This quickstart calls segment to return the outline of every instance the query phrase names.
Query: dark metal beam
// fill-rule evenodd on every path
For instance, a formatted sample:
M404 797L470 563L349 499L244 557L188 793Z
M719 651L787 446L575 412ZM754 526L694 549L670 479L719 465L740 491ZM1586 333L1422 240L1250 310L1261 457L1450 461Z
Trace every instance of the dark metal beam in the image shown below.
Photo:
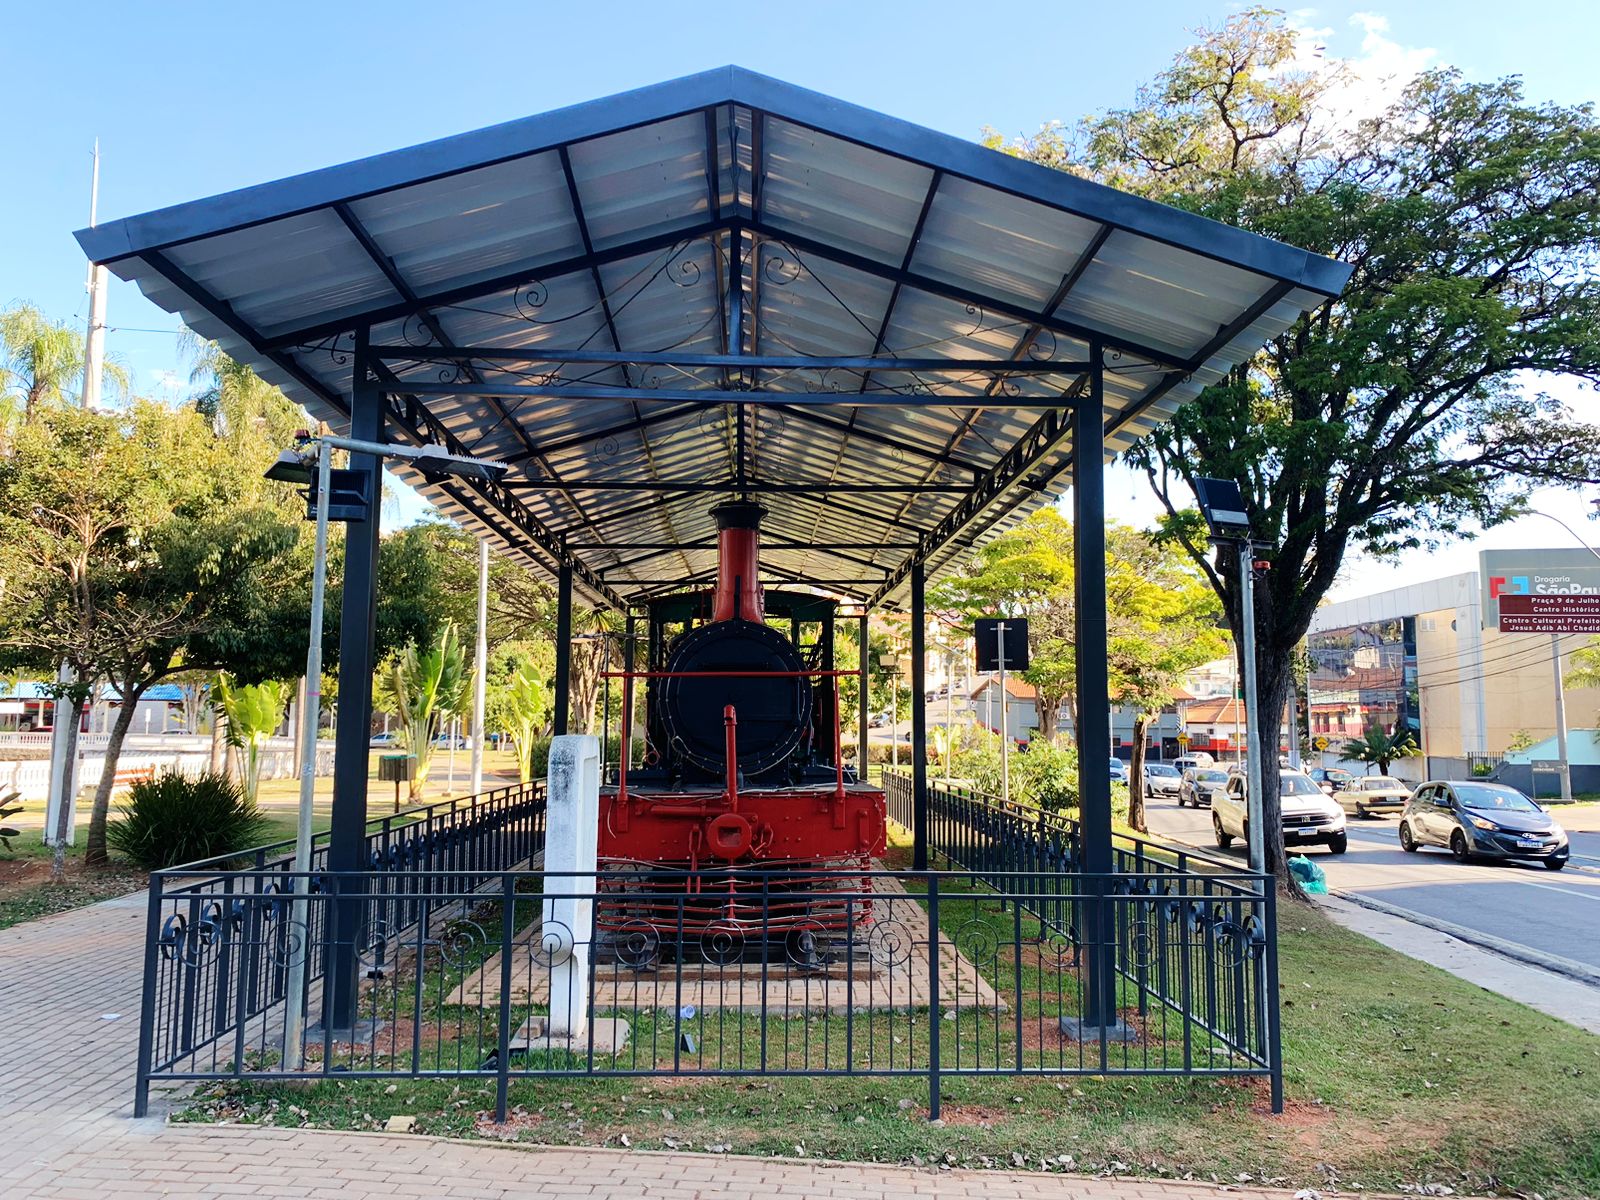
M1081 750L1078 771L1082 871L1089 877L1095 901L1088 914L1092 936L1088 941L1085 971L1087 991L1082 1019L1087 1028L1118 1024L1113 956L1103 939L1110 931L1111 915L1105 897L1106 881L1113 869L1113 840L1111 782L1099 756L1108 753L1110 733L1105 552L1104 432L1100 406L1103 399L1103 371L1091 372L1090 402L1074 413L1073 500L1075 623L1075 686L1078 699L1076 740ZM1046 715L1040 714L1041 728L1045 728Z
M881 589L871 597L871 605L878 606L909 576L913 561L925 561L979 518L988 506L1024 479L1036 464L1053 453L1071 437L1070 408L1063 407L1045 413L967 493L963 499L921 540L920 548L894 571Z
M1043 360L999 358L937 358L860 356L699 354L645 351L613 351L535 347L520 349L439 345L435 346L375 346L372 357L386 361L454 361L465 359L533 365L661 365L688 368L758 367L765 370L825 370L899 372L931 374L992 373L1031 375L1064 374L1076 375L1087 371L1091 364L1085 360Z
M358 319L376 326L415 315L420 309L446 307L494 296L537 278L547 283L568 275L584 273L601 266L701 240L719 232L725 223L709 220L598 250L591 255L580 254L543 264L525 265L490 279L432 292L418 292L416 303L398 302L362 313ZM349 333L357 318L344 317L323 320L273 335L261 342L266 349L283 350L311 343L336 334Z
M1109 336L1083 325L1021 306L916 272L904 270L816 240L807 235L757 220L751 225L764 236L827 261L910 287L934 296L1004 316L1026 325L1035 324L1079 341L1100 340L1105 347L1150 360L1158 364L1178 368L1185 366L1185 361L1168 352L1125 339Z
M761 542L762 549L831 551L838 550L907 550L916 548L916 542L841 542L813 543L788 540L776 540L763 536ZM568 541L564 543L569 551L602 549L619 552L646 550L716 550L718 545L713 539L694 542L592 542Z
M564 561L558 573L557 586L557 608L555 642L556 658L554 684L554 705L552 734L558 736L568 733L570 714L570 686L572 649L573 567Z
M1052 314L1066 298L1090 266L1114 229L1108 225L1100 227L1073 265L1065 273L1054 290L1040 310L1044 315ZM1022 362L1043 329L1042 325L1033 322L1016 344L1009 359ZM988 391L991 396L1000 387L1002 379L998 376L990 385ZM1093 370L1092 364L1085 364L1086 369Z
M772 411L795 417L816 425L833 429L874 444L901 451L915 457L944 464L980 476L986 468L976 462L881 433L863 426L855 425L826 413L780 404L770 405Z
M675 408L655 411L606 427L552 442L539 443L539 453L548 456L576 447L598 442L617 435L659 425L683 416L698 412L699 405L685 405ZM520 454L506 457L501 460L513 464L532 458L534 454Z
M506 482L505 487L514 491L557 492L669 492L683 494L714 493L739 491L754 494L814 494L845 493L883 494L966 494L970 489L964 485L909 483L844 483L755 481L730 479L706 481L690 480L605 480L568 478L549 480L515 480Z
M1009 410L1062 407L1061 396L1015 397L996 398L962 393L931 392L905 396L897 393L801 393L782 391L619 387L593 384L516 384L416 383L401 381L397 386L416 396L497 397L516 399L552 399L674 402L714 405L858 406L977 408L993 408Z

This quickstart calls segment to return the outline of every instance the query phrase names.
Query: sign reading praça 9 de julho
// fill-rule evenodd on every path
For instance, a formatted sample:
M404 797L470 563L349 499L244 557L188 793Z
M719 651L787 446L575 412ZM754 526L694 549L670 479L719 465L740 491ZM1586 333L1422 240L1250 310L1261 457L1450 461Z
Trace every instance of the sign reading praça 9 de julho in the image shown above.
M1507 633L1600 633L1600 560L1583 549L1563 550L1505 550L1480 552L1483 625Z

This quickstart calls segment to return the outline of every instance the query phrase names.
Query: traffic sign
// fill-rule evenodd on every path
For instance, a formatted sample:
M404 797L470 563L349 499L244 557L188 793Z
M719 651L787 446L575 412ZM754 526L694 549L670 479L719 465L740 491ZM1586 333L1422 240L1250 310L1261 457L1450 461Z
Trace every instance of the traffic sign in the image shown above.
M1327 737L1319 735L1313 739L1312 744L1315 749L1320 752L1327 750L1330 743Z
M1499 596L1499 630L1508 633L1600 633L1600 594L1503 594Z
M1185 732L1180 732L1176 739L1180 745L1180 746L1187 747L1191 740L1190 736Z

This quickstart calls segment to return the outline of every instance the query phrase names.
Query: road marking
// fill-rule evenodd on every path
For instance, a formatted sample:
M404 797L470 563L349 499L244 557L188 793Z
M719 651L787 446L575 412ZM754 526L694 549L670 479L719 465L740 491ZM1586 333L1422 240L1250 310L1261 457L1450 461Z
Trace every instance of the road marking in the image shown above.
M1600 901L1600 889L1593 891L1586 891L1539 883L1523 880L1518 880L1514 882L1524 883L1528 886L1569 894L1596 901Z

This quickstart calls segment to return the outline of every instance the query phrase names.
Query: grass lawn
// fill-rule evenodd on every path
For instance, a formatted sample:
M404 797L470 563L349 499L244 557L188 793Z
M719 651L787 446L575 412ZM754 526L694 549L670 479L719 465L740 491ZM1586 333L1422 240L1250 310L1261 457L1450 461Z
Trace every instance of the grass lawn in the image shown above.
M1280 935L1288 1112L1270 1114L1264 1081L1194 1081L1102 1077L954 1079L945 1082L943 1125L927 1122L924 1084L916 1079L569 1079L513 1081L511 1122L492 1125L492 1085L479 1080L216 1085L204 1088L179 1118L372 1130L397 1113L414 1115L417 1132L558 1144L610 1145L896 1162L1125 1173L1350 1190L1440 1184L1461 1192L1507 1191L1569 1197L1600 1195L1600 1040L1334 926L1316 910L1288 903Z

